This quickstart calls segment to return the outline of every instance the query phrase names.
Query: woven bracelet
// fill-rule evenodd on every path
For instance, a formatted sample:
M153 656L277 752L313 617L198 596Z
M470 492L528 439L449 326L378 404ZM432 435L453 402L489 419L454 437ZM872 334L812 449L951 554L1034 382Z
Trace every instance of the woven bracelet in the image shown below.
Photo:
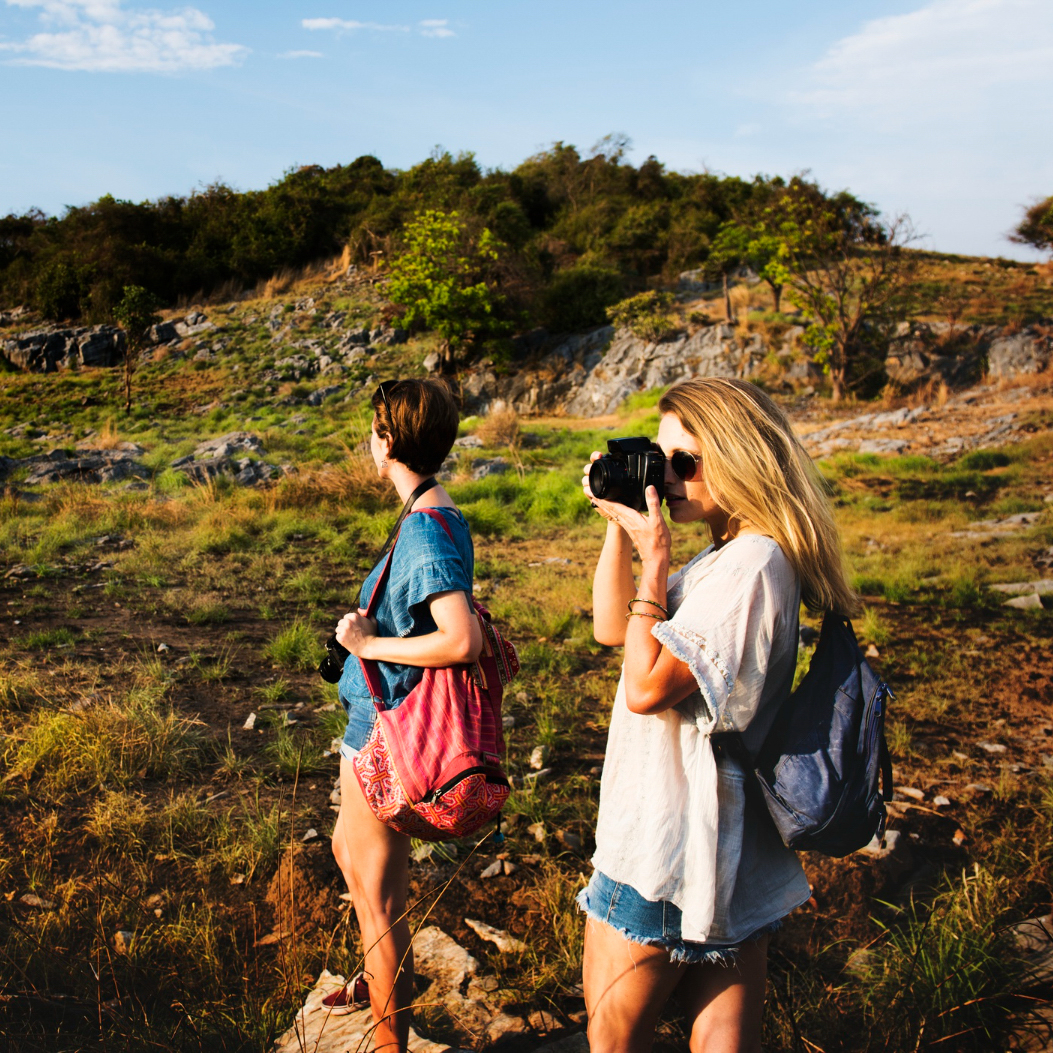
M628 601L629 610L632 611L632 604L636 602L643 602L659 609L668 617L669 613L667 608L661 604L655 601L641 597L635 597Z

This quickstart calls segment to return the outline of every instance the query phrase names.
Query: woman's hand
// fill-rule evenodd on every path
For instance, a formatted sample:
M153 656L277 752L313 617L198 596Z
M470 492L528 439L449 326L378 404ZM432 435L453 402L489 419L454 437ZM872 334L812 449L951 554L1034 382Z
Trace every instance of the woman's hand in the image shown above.
M593 451L590 455L590 459L589 463L583 466L582 488L585 495L595 507L595 499L590 486L590 471L592 463L599 459L603 455L598 451Z
M336 628L336 640L353 655L361 657L370 640L377 637L377 628L376 623L373 619L366 616L366 611L360 608L358 612L349 612L342 617Z
M593 503L600 515L623 530L628 536L644 564L662 563L668 564L671 545L671 536L655 487L648 486L645 492L648 514L644 515L623 504L592 498Z

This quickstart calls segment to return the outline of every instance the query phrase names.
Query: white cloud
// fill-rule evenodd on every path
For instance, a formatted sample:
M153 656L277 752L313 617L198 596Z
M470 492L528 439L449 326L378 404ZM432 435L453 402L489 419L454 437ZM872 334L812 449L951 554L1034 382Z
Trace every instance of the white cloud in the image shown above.
M457 34L448 27L448 20L444 19L430 19L428 20L423 20L418 23L422 35L430 37L445 38L453 37Z
M330 17L332 18L310 18L301 20L303 27L309 30L327 30L350 31L363 30L408 32L410 27L402 25L389 25Z
M413 27L406 25L383 24L331 17L305 18L301 24L306 30L326 30L342 32L352 32L360 30L368 30L386 32L413 32ZM426 37L445 38L456 36L455 32L448 27L448 19L427 19L417 23L416 31L421 35Z
M282 53L276 57L283 59L314 58L321 58L325 55L321 52L310 50L294 50Z
M791 100L827 117L849 110L880 111L910 118L960 112L975 102L983 102L993 88L1012 85L1023 91L1053 88L1053 4L1048 0L933 0L913 12L869 21L859 31L837 42L807 71L805 87L791 94Z
M215 24L202 12L190 6L169 12L147 9L124 9L122 0L6 0L7 5L38 10L45 30L21 42L0 42L0 53L8 54L8 63L100 72L135 72L172 73L188 70L200 70L235 64L249 52L243 45L215 43L210 36Z

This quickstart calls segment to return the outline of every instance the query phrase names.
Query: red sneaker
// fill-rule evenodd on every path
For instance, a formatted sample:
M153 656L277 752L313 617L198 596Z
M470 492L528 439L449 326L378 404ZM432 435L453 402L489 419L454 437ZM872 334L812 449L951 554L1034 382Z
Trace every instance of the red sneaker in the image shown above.
M340 989L325 997L322 1001L322 1006L332 1015L345 1015L369 1007L370 1003L368 985L363 972L359 972Z

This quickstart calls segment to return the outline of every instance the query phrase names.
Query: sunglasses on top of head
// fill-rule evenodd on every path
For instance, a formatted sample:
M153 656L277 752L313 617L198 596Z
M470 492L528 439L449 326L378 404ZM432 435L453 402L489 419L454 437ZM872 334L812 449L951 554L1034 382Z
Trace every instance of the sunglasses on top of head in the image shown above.
M673 472L680 480L685 481L693 479L697 473L701 463L701 458L684 450L674 450L668 459Z

